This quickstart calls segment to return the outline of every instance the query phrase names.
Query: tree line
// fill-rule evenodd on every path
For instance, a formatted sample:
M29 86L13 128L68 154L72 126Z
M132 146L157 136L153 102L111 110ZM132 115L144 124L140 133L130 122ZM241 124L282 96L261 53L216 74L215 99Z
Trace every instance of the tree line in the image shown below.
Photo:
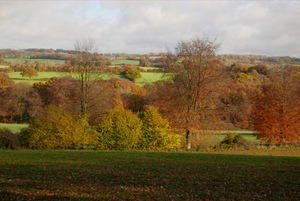
M270 68L260 63L254 63L250 66L236 63L229 65L225 65L223 59L216 54L220 46L217 42L206 39L195 38L190 40L180 41L174 49L164 54L161 63L170 81L161 81L149 84L142 87L128 80L120 79L103 80L101 76L103 72L95 56L95 43L91 40L80 41L75 44L76 55L70 60L69 64L76 77L55 78L45 83L40 83L30 86L1 81L0 114L1 122L30 122L30 127L23 132L23 141L30 148L40 148L36 143L42 143L41 147L49 146L43 143L64 138L71 138L72 143L65 146L61 145L52 148L64 148L81 147L89 145L103 149L122 149L145 148L151 144L155 144L159 147L178 147L180 143L175 133L185 133L185 148L192 148L191 139L195 130L249 129L258 131L258 138L270 143L299 142L300 118L300 80L300 71L297 66L287 65ZM157 116L150 121L143 119L150 108ZM71 127L65 128L58 119L55 123L48 123L57 118L63 120L65 116ZM75 141L85 142L85 138L87 143L76 145ZM54 113L58 113L63 116L59 118ZM49 124L41 126L41 122ZM47 128L44 132L40 128ZM61 134L65 129L67 133ZM6 77L2 72L1 77ZM92 143L94 139L98 143Z

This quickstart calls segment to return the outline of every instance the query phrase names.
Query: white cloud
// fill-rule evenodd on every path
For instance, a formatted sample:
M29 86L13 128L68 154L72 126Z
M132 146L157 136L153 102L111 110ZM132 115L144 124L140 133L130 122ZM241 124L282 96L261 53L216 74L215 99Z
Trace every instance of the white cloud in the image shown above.
M166 47L173 48L179 40L194 37L208 37L222 42L220 53L235 53L242 54L249 53L256 54L300 56L300 42L299 38L300 32L300 11L300 1L294 1L205 1L185 1L181 0L171 1L157 1L151 0L145 1L86 1L82 0L72 1L65 0L33 1L2 1L0 3L0 48L27 48L31 47L44 48L56 48L73 49L73 45L76 40L91 38L96 39L100 52L113 52L144 53L165 51Z

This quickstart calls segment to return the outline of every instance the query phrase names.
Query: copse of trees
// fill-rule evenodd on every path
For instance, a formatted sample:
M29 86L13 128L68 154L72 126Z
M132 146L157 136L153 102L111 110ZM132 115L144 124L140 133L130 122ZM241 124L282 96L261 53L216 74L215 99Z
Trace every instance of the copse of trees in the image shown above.
M22 123L27 122L31 119L38 115L42 109L43 105L41 98L37 92L31 86L19 83L20 84L15 84L0 90L0 117L3 122L9 122Z
M299 94L300 86L300 73L299 68L284 67L286 68L276 70L268 75L268 79L262 84L260 93L259 91L254 98L255 101L254 106L254 129L258 131L258 138L266 141L269 143L279 143L300 141L300 92Z
M154 107L148 107L140 118L129 110L118 107L109 110L96 127L91 127L88 122L87 116L75 118L73 115L58 107L54 106L47 106L43 112L30 123L29 127L22 130L19 136L22 145L27 148L34 149L85 149L118 150L146 149L153 150L161 149L168 150L174 150L180 148L181 142L181 136L172 133L167 120L163 119ZM0 134L0 142L2 139L2 146L8 146L11 141L3 138Z
M84 117L79 118L75 118L70 114L60 108L53 106L47 106L42 114L35 118L28 128L22 130L20 134L21 141L24 146L33 149L75 149L94 148L96 143L96 133L92 128L91 130L87 121Z

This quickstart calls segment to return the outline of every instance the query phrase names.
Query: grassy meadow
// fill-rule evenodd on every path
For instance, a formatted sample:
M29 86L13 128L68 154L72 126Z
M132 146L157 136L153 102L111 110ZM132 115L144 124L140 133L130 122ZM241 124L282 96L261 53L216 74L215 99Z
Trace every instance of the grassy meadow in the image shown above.
M68 76L71 74L64 72L39 72L37 77L32 78L30 79L27 77L22 77L20 73L22 72L14 72L12 73L7 73L10 78L16 83L24 83L31 84L39 82L48 80L53 77L61 77ZM142 77L136 80L136 83L140 85L143 85L149 83L155 82L161 80L168 79L162 75L164 75L164 73L159 73L145 72L141 72ZM118 76L120 75L116 76L122 78L122 76Z
M62 77L70 75L68 73L56 72L38 72L38 76L36 77L31 78L31 79L27 77L22 77L21 72L13 72L11 73L7 73L8 76L16 83L24 83L31 84L36 83L42 81L46 81L54 77Z
M132 65L137 66L141 63L140 62L139 60L113 60L112 63L112 65L117 65L128 64Z
M184 153L129 152L68 151L0 151L0 196L2 201L13 200L300 200L300 156L296 157L261 155L228 155Z
M4 123L0 123L0 129L4 128L8 129L14 133L16 133L20 132L22 128L25 128L29 125L27 124L12 124Z
M37 61L41 63L47 63L62 64L66 61L64 60L48 59L37 59L21 58L5 58L3 59L7 62L14 63L24 63L26 60L30 62L31 63L33 63Z
M165 75L164 77L164 73L152 72L141 72L142 77L136 80L136 83L142 85L149 83L152 83L158 81L164 80L168 80L168 79Z

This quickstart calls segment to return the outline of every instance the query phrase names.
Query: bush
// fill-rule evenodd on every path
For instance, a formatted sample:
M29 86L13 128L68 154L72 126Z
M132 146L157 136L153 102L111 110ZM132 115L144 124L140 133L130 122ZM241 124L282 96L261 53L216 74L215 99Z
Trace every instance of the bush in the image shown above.
M99 140L98 149L122 150L128 150L138 148L142 134L142 123L140 119L130 111L119 108L114 108L109 111L99 124L97 129L99 133Z
M29 148L34 149L81 149L92 148L96 141L96 132L89 128L86 118L81 118L77 119L73 118L70 114L60 108L49 106L44 111L41 116L37 117L29 126L28 128L22 130L20 134L21 141L23 145Z
M13 133L13 132L9 130L4 128L5 129L0 129L0 149L14 149L19 147L19 143L18 136Z
M131 81L135 82L136 79L141 78L141 74L139 69L136 67L127 67L124 72L124 76Z
M249 149L250 147L250 145L245 138L243 138L240 134L234 133L228 133L224 139L222 140L221 145L222 148L242 148Z
M0 72L0 89L2 89L13 84L13 82L7 74Z
M171 129L168 121L161 116L158 111L154 106L148 106L146 110L140 116L143 123L143 134L141 146L142 148L151 149L169 149L167 150L177 149L181 147L181 144L182 136L181 136L177 134L171 133Z

